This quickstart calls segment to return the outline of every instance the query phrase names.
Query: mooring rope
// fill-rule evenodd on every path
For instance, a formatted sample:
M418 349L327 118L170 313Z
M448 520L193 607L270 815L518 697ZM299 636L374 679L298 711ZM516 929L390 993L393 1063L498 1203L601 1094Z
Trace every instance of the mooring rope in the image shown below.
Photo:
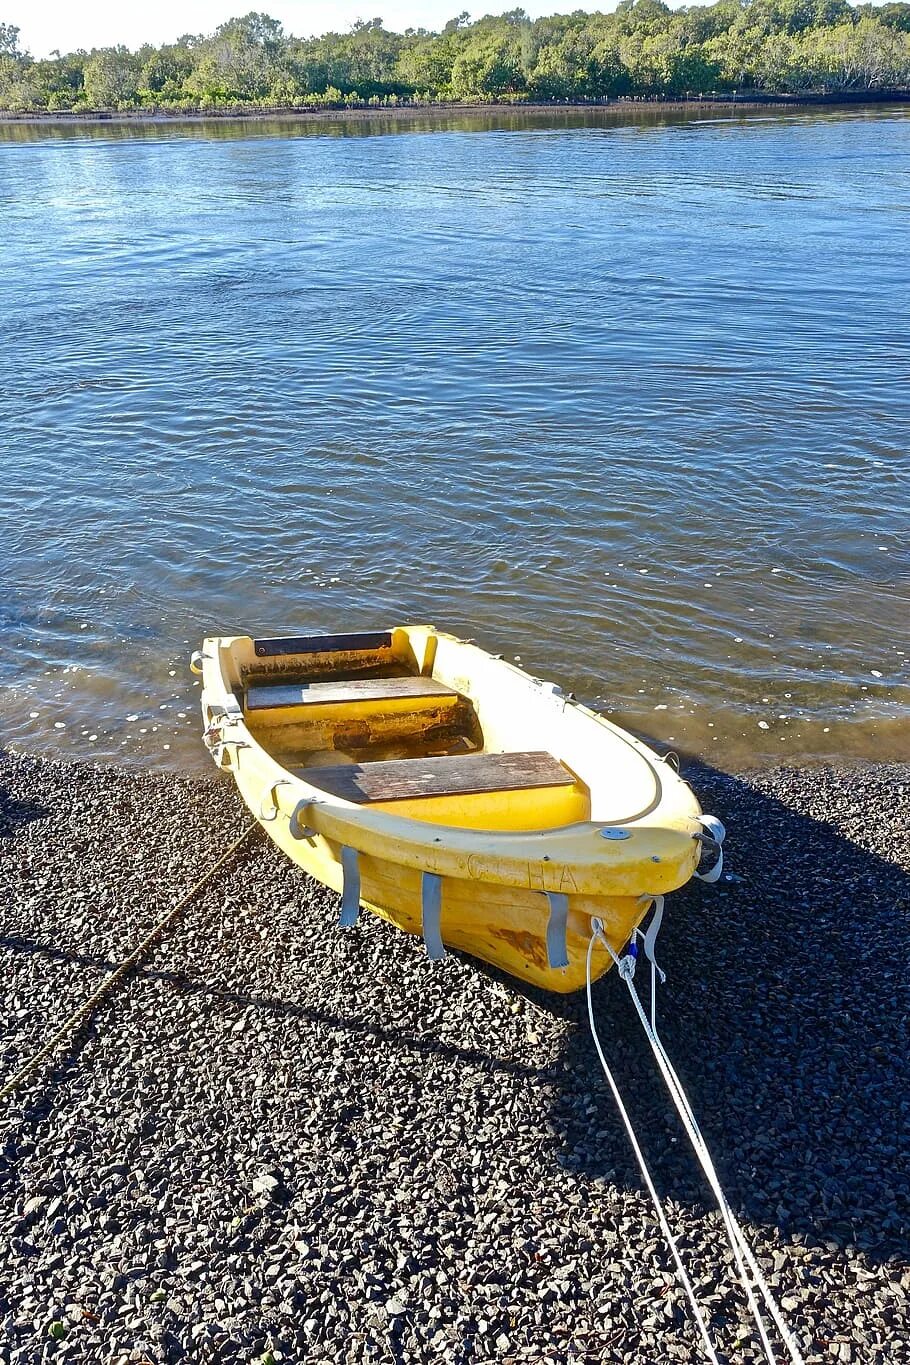
M694 1288L682 1260L675 1240L670 1229L661 1201L617 1084L607 1061L595 1024L592 995L592 975L591 966L593 947L597 937L596 933L591 936L588 946L586 968L587 1003L589 1023L596 1050L652 1201L661 1231L670 1250L681 1282L697 1324L706 1356L713 1365L719 1365L718 1357L711 1341L704 1315L696 1297Z
M169 909L137 946L67 1018L46 1043L22 1065L0 1088L0 1102L13 1094L36 1069L54 1053L59 1045L72 1034L131 968L138 964L179 913L228 861L259 826L255 820L177 903Z
M790 1357L792 1365L804 1365L803 1357L787 1324L721 1185L708 1147L699 1127L687 1095L654 1024L653 1019L649 1028L637 991L627 979L627 984L638 1014L666 1083L717 1201L737 1265L743 1275L740 1257L746 1262ZM742 1279L761 1334L765 1339L758 1308L750 1292L747 1281ZM766 1350L772 1351L769 1342Z
M710 1153L682 1084L656 1031L653 996L655 985L652 959L652 1023L647 1017L633 982L636 958L634 952L620 959L604 936L602 924L596 918L592 923L593 931L588 949L587 987L589 1022L597 1050L630 1135L629 1123L617 1095L615 1083L606 1066L602 1047L596 1032L592 1009L590 964L593 945L597 940L605 946L629 992L641 1024L688 1137L718 1204L740 1280L761 1339L763 1349L769 1365L776 1365L777 1357L773 1347L746 1268L750 1271L793 1365L804 1365L803 1357L784 1319L722 1188Z

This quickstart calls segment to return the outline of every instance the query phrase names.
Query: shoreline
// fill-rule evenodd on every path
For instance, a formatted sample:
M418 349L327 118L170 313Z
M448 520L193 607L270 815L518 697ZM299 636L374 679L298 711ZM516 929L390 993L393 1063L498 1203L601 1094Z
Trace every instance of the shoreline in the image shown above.
M505 1361L583 1358L621 1364L658 1357L694 1365L703 1357L586 1029L583 998L537 993L457 953L431 964L418 940L365 913L351 932L337 928L337 897L302 875L259 834L185 912L52 1067L33 1075L0 1117L0 1233L9 1249L4 1297L9 1348L22 1364L45 1360L49 1335L66 1338L68 1358L167 1361L204 1350L223 1365L249 1365L250 1359ZM705 806L727 823L728 872L714 888L692 883L669 898L658 953L669 978L659 997L661 1036L679 1067L729 1196L798 1340L812 1360L840 1342L839 1358L885 1365L910 1330L905 1112L910 1058L893 1044L907 1010L910 885L909 765L875 764L865 771L781 769L746 779L695 767L688 773ZM10 1005L1 1018L4 1077L12 1073L235 839L249 817L228 779L198 780L0 752L0 860L7 892L0 952ZM612 972L594 987L595 1011L677 1233L695 1259L720 1345L753 1359L741 1299L718 1254L717 1217L662 1094L630 1005Z
M163 125L233 120L253 123L269 121L320 122L443 119L455 116L574 114L585 113L657 113L722 110L726 112L815 108L832 109L910 104L910 91L863 91L824 95L751 95L747 97L726 96L652 100L620 99L602 102L523 103L519 102L401 104L394 106L355 106L348 108L295 108L291 107L220 109L188 111L153 110L119 111L0 111L0 125L56 123L77 126L92 124Z
M755 779L784 772L816 772L832 770L861 775L884 767L910 767L910 743L906 719L895 722L901 732L879 737L874 753L868 747L813 751L801 747L792 752L766 750L762 752L747 751L744 745L729 745L717 753L673 741L622 718L607 717L659 756L674 752L685 770L721 774L730 781ZM57 743L33 742L15 734L0 745L0 754L75 769L94 769L206 783L215 771L195 726L195 708L190 701L186 705L193 708L193 740L190 748L181 743L175 750L175 734L168 733L167 755L151 749L96 749L94 745L68 749Z
M781 755L773 761L756 762L746 766L723 766L718 755L718 764L678 746L670 747L680 761L680 771L698 793L698 783L704 780L711 788L716 783L735 785L801 779L809 782L836 774L843 782L883 773L904 773L910 785L910 758L900 755L893 757L844 756L834 760L829 756ZM227 789L235 795L235 785L229 773L215 768L209 756L203 749L199 766L162 766L115 756L70 755L60 751L25 748L8 742L0 745L0 771L5 762L31 764L60 774L62 781L69 774L75 781L91 781L94 777L185 784L201 789ZM642 732L629 730L638 740L658 755L669 746ZM910 834L910 788L908 784L907 829ZM248 809L237 796L238 805L245 817ZM4 794L0 784L0 812ZM0 839L4 832L0 820Z
M883 773L904 773L910 785L910 757L875 757L847 755L834 760L829 756L781 755L775 759L743 766L724 766L719 755L717 763L679 746L669 746L679 759L681 773L698 792L698 783L703 780L711 787L716 783L735 785L801 779L809 782L836 774L843 782ZM59 773L63 780L68 774L78 781L91 781L94 776L125 780L189 784L196 788L228 789L234 794L235 785L229 773L216 769L203 749L199 766L161 766L117 756L81 754L72 755L59 751L25 748L8 742L0 745L0 771L5 762L31 764ZM669 747L663 742L642 732L629 730L638 740L658 755ZM908 784L907 829L910 834L910 788ZM243 813L248 811L238 796L238 803ZM0 811L3 793L0 785ZM4 831L0 822L0 839Z
M813 745L800 736L785 748L762 747L763 732L759 729L750 743L743 729L726 731L716 749L712 745L717 732L710 727L676 738L653 728L651 713L633 714L623 708L603 710L590 697L581 700L658 755L674 752L685 768L722 773L734 780L783 771L815 771L832 768L858 773L886 765L910 765L910 715L880 717L859 727L844 722L831 744L820 747L818 734ZM200 739L196 692L174 695L168 704L186 717L169 730L157 711L135 717L143 726L165 725L159 736L146 745L133 728L123 728L123 738L116 744L119 729L107 727L105 744L85 744L75 724L61 732L16 727L15 718L7 717L7 735L0 752L47 762L170 776L204 781L213 773L213 765ZM81 715L83 726L106 727ZM816 716L816 730L822 721Z

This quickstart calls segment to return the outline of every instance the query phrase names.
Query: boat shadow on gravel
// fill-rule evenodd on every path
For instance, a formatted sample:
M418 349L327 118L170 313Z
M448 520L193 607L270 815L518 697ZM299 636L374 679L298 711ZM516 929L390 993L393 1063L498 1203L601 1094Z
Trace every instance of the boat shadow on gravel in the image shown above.
M657 954L669 977L658 993L658 1028L692 1103L732 1206L749 1220L834 1247L856 1247L878 1262L910 1254L910 1167L910 1058L906 1044L907 967L910 945L910 878L898 865L859 846L825 819L811 818L745 781L703 768L688 774L705 806L727 823L728 876L713 886L697 882L668 898ZM660 1077L627 991L614 971L594 985L593 996L597 1029L663 1195L706 1209L711 1198ZM552 1117L563 1164L589 1177L644 1187L599 1065L588 1028L585 992L563 998L518 986L538 1007L578 1024L559 1065ZM641 970L636 984L647 1009L650 974ZM803 795L811 783L796 773ZM856 797L869 810L867 794Z
M855 779L871 786L845 798L831 770L793 772L794 799L818 812L807 816L754 784L705 768L688 773L704 805L727 823L728 876L713 886L695 882L669 898L657 954L669 976L657 1002L661 1036L686 1088L732 1206L747 1220L834 1247L856 1247L878 1262L909 1255L910 1052L906 1044L910 877L898 864L854 842L825 817L834 809L875 809L875 776ZM561 996L536 990L471 959L471 968L499 982L513 999L523 995L541 1011L572 1024L563 1052L551 1066L419 1036L406 1038L408 1050L444 1055L459 1064L538 1078L552 1099L549 1121L559 1163L587 1178L641 1190L640 1174L601 1072L587 1025L585 993ZM698 1210L714 1206L661 1081L627 992L614 971L594 985L595 1013L601 1037L662 1194ZM402 1045L401 1029L385 1031L373 1020L344 1019L328 1009L219 989L206 980L148 966L142 975L168 978L178 990L212 995L239 1005L369 1034L372 1042ZM0 832L49 814L40 804L0 801ZM40 1112L79 1053L85 1029L48 1080ZM46 945L9 939L17 951L56 956ZM111 966L95 956L60 951L59 957L94 966ZM888 845L887 820L867 841L871 847ZM786 795L787 774L772 774L774 791ZM647 1004L648 974L641 971L637 984Z
M52 812L38 801L16 799L0 785L0 838L9 837L19 827L50 816Z

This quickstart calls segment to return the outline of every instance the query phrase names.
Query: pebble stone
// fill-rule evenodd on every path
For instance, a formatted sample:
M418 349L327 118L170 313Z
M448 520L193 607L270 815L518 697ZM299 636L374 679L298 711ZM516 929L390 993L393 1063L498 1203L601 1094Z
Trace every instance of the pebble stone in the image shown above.
M56 1060L0 1106L0 1365L47 1362L359 1365L363 1362L696 1363L701 1350L587 1031L583 998L541 994L457 954L431 964L420 943L365 913L353 931L338 928L338 899L307 879L258 833ZM910 890L910 769L883 766L776 770L735 777L702 768L687 772L705 807L726 822L729 878L670 896L659 948L668 979L658 1002L662 1037L683 1078L727 1191L809 1362L910 1363L908 941ZM229 783L0 754L0 883L3 911L0 1076L10 1075L243 829L249 818ZM759 1348L722 1249L722 1226L655 1072L622 983L611 973L594 990L599 1026L726 1365L753 1365Z

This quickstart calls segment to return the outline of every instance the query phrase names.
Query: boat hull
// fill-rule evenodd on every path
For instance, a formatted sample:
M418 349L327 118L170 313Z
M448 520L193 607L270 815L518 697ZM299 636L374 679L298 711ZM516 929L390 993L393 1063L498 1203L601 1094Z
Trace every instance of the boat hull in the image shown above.
M203 677L202 707L206 739L219 766L230 771L247 805L274 843L301 869L343 897L344 919L354 920L359 905L435 947L460 950L534 986L564 994L584 987L595 918L618 955L657 898L689 881L700 859L700 807L688 786L646 746L556 689L473 645L419 625L376 634L376 648L358 647L358 637L322 637L260 642L244 636L207 639L194 665ZM471 744L477 758L448 757L443 794L424 784L439 775L438 744ZM410 753L417 731L435 747L405 763L375 761L395 738ZM455 769L485 770L498 778L487 787L451 784ZM613 965L609 951L595 940L591 954L591 976L597 978ZM368 780L389 782L389 768L408 776L378 797L366 790ZM343 657L342 686L324 682L338 658L340 641L355 643ZM513 760L529 777L511 786L503 775ZM371 745L360 758L353 746Z
M546 939L550 903L545 890L536 887L485 883L469 877L445 876L441 882L441 934L447 946L458 949L532 985L559 993L570 993L585 986L587 953L592 917L599 917L613 949L619 953L654 901L650 896L572 896L567 919L566 945L568 966L554 969L548 965ZM419 937L423 934L422 871L396 862L394 846L387 856L359 855L360 900L363 907L405 932ZM291 833L291 823L279 814L267 819L261 815L262 782L238 777L238 788L268 837L303 871L340 895L344 881L340 842L315 834L300 838ZM596 943L592 952L592 981L611 968L612 959L602 946Z

